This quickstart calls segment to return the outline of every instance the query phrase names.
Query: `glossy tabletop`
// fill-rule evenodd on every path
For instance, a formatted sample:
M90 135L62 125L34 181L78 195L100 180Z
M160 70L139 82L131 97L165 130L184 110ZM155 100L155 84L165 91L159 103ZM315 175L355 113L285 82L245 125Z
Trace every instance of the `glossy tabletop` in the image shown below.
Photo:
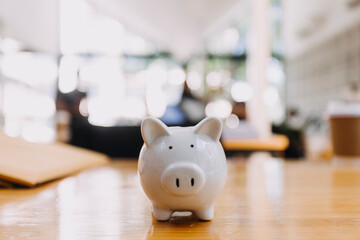
M202 223L189 213L175 213L169 222L157 222L152 216L150 204L141 190L136 170L136 160L117 160L106 166L84 171L76 175L31 189L0 189L0 239L176 239L360 239L360 167L333 166L329 163L319 163L307 161L286 161L272 158L265 154L256 154L247 159L228 159L229 174L226 187L216 203L214 220Z

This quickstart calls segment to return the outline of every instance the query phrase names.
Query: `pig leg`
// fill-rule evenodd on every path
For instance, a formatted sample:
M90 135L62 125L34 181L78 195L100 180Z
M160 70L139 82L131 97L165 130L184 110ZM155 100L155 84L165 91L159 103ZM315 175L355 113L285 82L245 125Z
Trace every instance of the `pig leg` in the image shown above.
M211 206L208 208L195 211L195 215L201 220L208 221L212 220L212 219L214 215L214 206Z
M153 205L153 209L154 217L159 221L165 221L169 220L173 212L168 210L158 208L154 206Z

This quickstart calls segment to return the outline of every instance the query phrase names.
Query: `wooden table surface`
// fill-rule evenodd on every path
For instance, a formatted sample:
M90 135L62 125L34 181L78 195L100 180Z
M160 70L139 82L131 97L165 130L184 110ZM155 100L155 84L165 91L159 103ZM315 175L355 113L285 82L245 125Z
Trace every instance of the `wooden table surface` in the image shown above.
M198 221L193 215L175 213L170 222L157 222L152 216L150 204L141 190L136 170L136 160L118 160L109 165L85 171L73 176L32 189L0 189L0 239L126 239L277 239L360 239L360 167L337 167L330 164L305 161L290 162L272 158L265 154L254 154L248 159L228 159L229 173L226 187L216 203L214 220L207 222Z

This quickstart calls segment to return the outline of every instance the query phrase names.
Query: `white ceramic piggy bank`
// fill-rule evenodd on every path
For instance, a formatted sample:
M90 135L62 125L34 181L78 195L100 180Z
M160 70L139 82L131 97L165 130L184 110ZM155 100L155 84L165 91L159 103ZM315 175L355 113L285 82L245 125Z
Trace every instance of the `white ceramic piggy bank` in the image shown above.
M160 221L165 221L169 219L174 211L192 211L200 220L211 220L214 215L214 204L216 198L222 190L225 184L227 175L227 166L224 151L219 141L222 129L222 122L216 118L207 118L203 120L194 127L168 127L158 119L148 117L143 120L141 127L141 131L144 143L140 153L138 165L138 171L143 189L145 193L151 201L153 206L153 212L156 219Z

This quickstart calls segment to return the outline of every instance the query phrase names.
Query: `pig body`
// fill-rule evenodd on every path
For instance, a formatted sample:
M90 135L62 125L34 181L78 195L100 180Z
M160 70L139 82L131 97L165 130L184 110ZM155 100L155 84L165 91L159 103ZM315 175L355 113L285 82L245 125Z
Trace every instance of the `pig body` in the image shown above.
M147 118L143 120L141 130L144 141L144 145L141 150L138 165L138 171L143 189L153 206L153 212L156 219L162 221L168 220L174 211L192 211L200 220L211 220L214 215L214 205L216 198L222 190L226 182L227 172L226 158L222 147L219 140L222 129L222 125L221 121L215 118L206 118L194 127L168 127L159 120L154 118Z

